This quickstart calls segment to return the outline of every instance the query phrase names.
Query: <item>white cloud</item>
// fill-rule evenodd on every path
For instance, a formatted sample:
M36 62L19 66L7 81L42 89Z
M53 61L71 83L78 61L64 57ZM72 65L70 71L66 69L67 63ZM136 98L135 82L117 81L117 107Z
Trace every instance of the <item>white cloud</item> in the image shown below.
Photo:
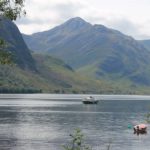
M25 7L28 15L24 18L22 18L16 22L20 29L24 33L31 34L31 33L50 29L51 28L62 23L68 19L74 17L78 16L93 24L103 24L111 28L114 28L123 32L126 34L131 35L138 39L142 38L146 38L150 36L150 18L148 14L150 14L150 10L149 8L150 4L150 0L138 0L140 1L134 0L97 0L26 0Z

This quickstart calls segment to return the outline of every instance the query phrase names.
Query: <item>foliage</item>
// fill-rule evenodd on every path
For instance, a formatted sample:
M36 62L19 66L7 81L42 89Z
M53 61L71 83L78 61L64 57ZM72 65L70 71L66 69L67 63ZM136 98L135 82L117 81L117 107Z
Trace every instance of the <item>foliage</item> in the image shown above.
M0 64L4 65L5 64L11 64L12 62L12 57L11 52L3 50L0 50Z
M11 52L4 50L8 47L7 46L6 42L2 39L0 39L0 64L4 65L5 64L11 64L12 62L12 56Z
M23 14L24 16L26 13L24 9L23 11L24 4L24 0L0 0L0 15L8 18L12 20L15 20Z
M14 20L15 20L23 14L24 16L26 13L24 9L23 11L24 4L24 0L0 0L0 17L6 17L7 18L13 21ZM0 64L10 64L12 61L12 56L10 52L6 51L6 42L2 39L0 39ZM3 18L0 18L1 19Z
M84 135L82 134L80 129L76 129L74 133L70 135L71 139L70 143L64 146L63 145L64 150L92 150L92 149L89 145L85 144L84 143ZM111 143L113 142L109 141L109 143L107 147L107 150L110 150L111 148Z
M150 88L141 86L136 88L137 87L130 88L127 84L126 86L124 85L128 82L125 80L125 81L120 83L120 84L113 82L104 81L100 80L94 80L84 76L80 75L80 74L70 70L71 69L66 68L64 63L58 59L48 56L49 55L34 54L33 57L35 60L37 68L37 72L36 73L32 71L19 68L17 65L0 65L0 88L3 89L13 89L17 92L16 88L17 89L41 89L43 93L59 93L59 94L63 93L70 94L70 93L77 94L149 94L150 92ZM3 92L7 92L7 90L3 90ZM18 90L18 94L19 93L21 92ZM66 85L70 85L71 86L66 86Z
M26 88L5 88L1 87L3 88L0 87L0 94L3 93L8 93L6 94L15 93L22 93L20 94L24 93L22 94L29 93L42 93L42 90L40 89Z
M150 123L150 113L146 114L146 122L149 123Z
M92 150L89 146L85 145L83 141L84 140L83 137L84 137L83 134L82 134L80 129L76 129L74 134L72 134L70 135L71 139L71 141L68 145L64 146L63 146L65 150Z

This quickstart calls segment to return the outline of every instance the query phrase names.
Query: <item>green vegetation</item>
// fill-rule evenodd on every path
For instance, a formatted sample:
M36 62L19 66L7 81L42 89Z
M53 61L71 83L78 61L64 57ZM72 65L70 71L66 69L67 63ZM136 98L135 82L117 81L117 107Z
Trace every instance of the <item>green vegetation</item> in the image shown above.
M11 64L13 60L12 55L10 51L6 51L7 46L6 42L2 39L0 39L0 64L4 65L5 64Z
M70 135L71 139L71 141L68 145L64 146L63 146L65 150L91 150L93 149L88 146L89 145L84 144L84 135L82 134L80 129L76 129L75 131L76 132Z
M150 92L150 88L147 88L147 86L140 86L134 85L130 82L127 80L121 80L118 82L113 81L101 80L92 79L86 76L84 76L76 72L62 61L53 57L47 55L37 54L33 53L32 55L35 61L37 70L36 71L36 72L28 70L24 70L16 65L15 64L7 65L0 65L0 91L4 93L30 93L35 92L52 93L56 93L61 94L59 93L88 94L149 94Z
M124 81L131 82L131 84L136 85L140 87L145 86L150 87L150 52L138 41L120 32L106 27L102 25L92 25L88 23L81 18L77 17L78 18L73 18L67 21L63 24L52 29L47 31L34 34L30 36L23 35L26 42L30 49L43 53L44 52L61 59L71 66L74 70L85 76L95 79L103 80L111 82L115 81L116 82ZM75 25L77 27L74 29Z
M26 13L24 9L23 11L24 4L24 0L1 0L0 3L0 12L1 16L8 18L12 20L15 20L23 14L24 16Z
M62 61L53 57L47 55L37 54L33 54L33 58L35 59L36 64L39 75L43 77L47 82L48 83L50 83L52 92L57 93L99 93L99 92L103 93L108 88L109 90L107 83L97 80L97 81L81 75L75 72L75 71Z
M147 52L144 54L137 54L133 48L132 44L137 44L135 41L130 45L131 39L129 38L126 39L129 43L131 50L135 55L131 58L131 54L125 53L127 55L123 55L120 48L118 54L114 53L112 49L110 49L110 44L108 49L99 50L100 47L93 50L84 52L84 50L79 52L83 52L83 54L77 52L79 49L75 49L69 53L70 45L67 50L67 56L71 61L72 57L76 63L82 63L78 58L80 57L85 64L80 66L79 68L72 68L66 63L61 60L57 59L46 54L38 54L34 53L32 54L25 44L19 31L15 24L11 21L7 19L2 19L0 22L0 38L4 40L0 40L1 44L0 50L0 91L6 93L25 93L40 92L55 93L94 94L150 94L149 77L150 72L148 59L149 57ZM116 66L123 62L124 65L118 68L114 66ZM60 54L64 55L63 54L63 48ZM113 31L113 35L117 33ZM83 40L86 44L90 44ZM123 38L125 40L123 35L120 33ZM5 47L5 40L7 44ZM140 52L140 49L136 50ZM84 43L80 43L81 45Z
M18 88L14 89L16 88L9 89L11 88L2 88L4 87L0 88L0 93L8 93L6 94L14 93L18 93L16 94L21 93L42 93L42 90L40 89L34 89L30 88L24 89L25 88L22 89Z
M0 64L4 65L5 64L11 64L12 62L12 56L10 52L4 50L0 50Z
M145 118L146 116L146 122L150 124L150 113L149 113L147 114L146 114Z
M20 67L20 68L27 69L35 71L36 69L34 61L30 53L30 52L21 36L20 32L15 24L10 20L6 18L2 18L0 21L0 53L0 57L2 64L10 63L11 61ZM6 60L7 58L7 62Z
M4 18L4 17L9 19L13 21L14 20L15 20L23 14L25 15L26 13L24 9L23 11L24 4L24 0L1 0L0 3L0 15L1 15L0 21L2 21L1 19ZM8 51L6 51L6 43L4 39L0 39L0 64L8 64L12 63L13 59L11 53Z
M92 147L86 144L85 143L84 135L82 133L80 129L76 129L74 133L72 134L70 134L71 140L69 143L63 146L64 150L92 150ZM110 150L111 142L109 142L107 149L108 150Z
M13 65L0 65L0 93L40 93L43 91L38 87L38 83L37 85L33 83L34 81L38 79L38 78L34 80L34 75L32 78L32 73L25 71L16 66L17 65L11 64ZM31 79L32 83L30 81Z

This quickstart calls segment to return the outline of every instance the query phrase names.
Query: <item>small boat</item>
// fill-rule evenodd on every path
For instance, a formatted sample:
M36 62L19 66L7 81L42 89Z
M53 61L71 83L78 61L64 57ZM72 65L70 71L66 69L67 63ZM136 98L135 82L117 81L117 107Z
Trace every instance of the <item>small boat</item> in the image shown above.
M140 134L145 133L147 133L147 125L145 124L141 124L134 126L133 130L134 128L134 133L142 133Z
M85 104L97 104L98 103L98 99L97 101L94 97L91 96L89 96L85 98L81 101Z

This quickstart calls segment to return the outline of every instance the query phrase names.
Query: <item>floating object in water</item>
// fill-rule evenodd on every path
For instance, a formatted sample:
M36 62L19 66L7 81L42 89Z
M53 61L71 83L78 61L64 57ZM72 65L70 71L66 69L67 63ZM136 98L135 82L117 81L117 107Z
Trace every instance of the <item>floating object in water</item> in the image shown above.
M134 133L147 133L147 125L145 124L141 124L134 126L133 130L134 128Z
M128 125L128 129L132 129L132 125Z
M97 104L98 103L98 99L97 101L94 97L90 96L85 98L81 101L85 104Z

